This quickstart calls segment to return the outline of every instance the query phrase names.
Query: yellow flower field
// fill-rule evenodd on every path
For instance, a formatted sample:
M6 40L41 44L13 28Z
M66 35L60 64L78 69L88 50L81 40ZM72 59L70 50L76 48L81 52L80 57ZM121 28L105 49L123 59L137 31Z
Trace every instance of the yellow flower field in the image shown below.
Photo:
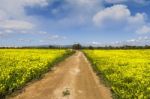
M92 62L93 66L98 73L103 76L103 77L110 86L115 96L115 98L122 99L150 99L150 50L84 50L84 51L86 55L89 59Z
M71 51L65 50L53 50L35 49L0 49L0 96L10 93L14 91L14 89L17 89L21 87L26 83L31 80L35 78L39 78L41 75L42 74L48 71L52 65L60 60L67 55L71 53Z

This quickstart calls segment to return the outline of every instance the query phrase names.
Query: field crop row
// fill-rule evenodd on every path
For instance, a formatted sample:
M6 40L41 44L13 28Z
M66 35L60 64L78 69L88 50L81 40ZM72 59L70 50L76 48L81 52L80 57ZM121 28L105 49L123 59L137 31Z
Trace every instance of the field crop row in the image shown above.
M22 50L16 49L0 49L0 97L1 97L6 94L13 92L16 89L20 88L26 84L27 82L33 79L38 78L44 73L48 71L52 65L61 59L65 56L71 53L71 51L65 50L53 50L35 49L26 49Z
M110 85L111 89L115 95L115 98L122 99L150 99L150 50L84 50L84 51L86 55L92 63L97 72L100 73L107 82Z

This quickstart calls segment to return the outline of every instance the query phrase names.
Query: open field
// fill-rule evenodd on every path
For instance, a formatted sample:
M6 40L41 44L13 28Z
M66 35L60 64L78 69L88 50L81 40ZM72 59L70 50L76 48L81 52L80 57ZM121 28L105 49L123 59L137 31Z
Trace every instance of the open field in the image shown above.
M30 84L24 88L23 88L22 92L17 95L13 97L8 97L8 99L112 99L110 90L101 83L96 75L93 71L91 67L91 66L82 52L77 51L77 52L68 58L56 65L55 66L52 71L48 72L43 78L43 79L37 81Z
M41 74L45 73L49 70L52 65L60 60L65 56L72 52L65 50L53 50L35 49L0 49L0 97L1 97L6 94L13 92L16 89L20 88L26 84L28 82L33 79L38 78L42 75Z
M150 0L0 0L0 99L150 99Z
M48 72L52 66L67 55L68 55L73 51L63 50L33 49L1 49L0 52L0 94L1 94L0 98L4 95L11 93L15 91L16 93L7 96L6 99L113 99L111 98L118 99L149 99L150 97L150 54L150 50L106 50L83 50L83 51L92 64L94 69L101 79L99 79L94 72L91 67L92 67L89 62L81 51L76 51L76 53L71 56L63 61L55 65L52 70ZM33 79L40 78L43 73L47 73L42 78L37 81L29 83L25 86L27 82L31 81ZM20 89L20 91L16 92L15 89ZM106 88L103 82L108 86ZM112 96L111 90L114 94Z
M98 73L99 74L103 76L103 77L110 86L115 95L115 98L122 99L149 99L150 97L150 50L84 50L85 53L89 59L92 63L94 68Z

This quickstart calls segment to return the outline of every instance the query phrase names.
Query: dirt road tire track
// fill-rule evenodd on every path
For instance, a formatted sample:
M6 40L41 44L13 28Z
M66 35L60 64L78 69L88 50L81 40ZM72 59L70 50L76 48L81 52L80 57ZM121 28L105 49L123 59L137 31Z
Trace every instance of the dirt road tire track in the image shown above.
M65 60L66 61L60 62L56 67L55 65L54 70L46 74L44 78L25 87L23 92L19 94L14 97L10 97L6 99L112 99L110 90L102 84L100 82L98 78L94 72L93 71L89 63L86 58L82 52L78 51L73 55ZM64 92L67 91L68 89L69 94L65 96L64 97Z

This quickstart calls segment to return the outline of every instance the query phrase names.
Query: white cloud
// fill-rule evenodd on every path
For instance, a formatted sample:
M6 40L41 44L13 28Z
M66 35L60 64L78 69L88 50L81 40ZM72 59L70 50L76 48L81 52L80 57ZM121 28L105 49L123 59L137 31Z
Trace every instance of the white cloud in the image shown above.
M146 4L150 4L150 1L148 0L134 0L134 2L141 4L148 5Z
M6 21L2 21L0 24L0 28L4 29L8 29L21 30L31 29L34 28L35 25L29 22L20 20L4 20Z
M96 25L100 27L104 27L109 28L109 27L114 28L116 27L117 29L119 28L123 30L129 30L131 33L131 31L135 33L135 31L139 31L139 29L141 30L140 28L149 23L147 21L146 23L147 15L144 13L136 13L135 15L131 15L131 13L129 9L128 9L126 5L119 4L117 5L113 5L115 6L108 7L101 11L99 11L95 16L94 14L93 21ZM141 31L144 32L149 32L147 28L144 28L145 31Z
M26 34L31 34L44 35L48 34L48 32L44 31L38 31L32 30L34 31L26 30L20 30L19 33Z
M55 42L67 39L67 37L58 35L47 35L46 38L40 39L39 41L40 43L49 44L49 42L53 41L57 41Z
M85 6L90 8L96 6L94 5L98 5L101 1L102 0L65 0L68 2L72 4L74 4L79 7L80 6L81 7L85 7ZM86 9L85 8L85 10L86 10Z
M22 3L23 1L25 6L28 5L34 6L34 5L47 6L48 4L48 0L22 0Z
M34 29L32 28L36 26L35 25L32 19L31 20L31 16L26 15L25 8L25 7L30 6L30 7L35 6L42 6L40 7L47 6L48 4L48 0L0 0L0 22L1 20L0 27L2 29L13 29L17 30L18 28L18 30L23 29Z
M64 36L55 35L51 35L46 38L49 40L57 40L55 39L59 40L66 39L66 37Z
M25 7L28 6L33 6L37 5L41 6L45 6L49 3L48 2L47 0L1 0L0 3L1 1L0 5L0 9L4 11L8 16L15 17L19 18L25 16Z
M16 41L20 42L31 42L32 40L24 38L21 38Z
M40 34L48 34L48 32L44 31L40 31L36 33Z
M146 23L146 21L145 23L146 17L147 17L145 13L137 13L135 14L137 15L128 17L128 23L132 25L136 25L134 24L139 25L137 24L142 25Z
M48 23L54 24L52 25L56 25L57 29L58 27L69 28L76 27L77 25L77 27L85 25L89 25L90 22L90 25L92 21L91 19L94 14L99 10L103 8L102 0L64 0L65 4L63 5L59 5L61 6L55 9L52 9L51 12L55 15L60 14L62 10L68 12L65 17L61 18L58 20L53 20L50 22ZM56 0L52 0L54 1ZM69 11L70 10L72 11Z
M132 42L136 42L136 39L131 39L126 41L129 43Z
M118 22L118 23L127 21L130 16L131 15L129 9L128 11L127 6L123 5L114 5L114 6L106 8L103 10L98 12L93 18L94 23L97 25L101 26L106 24L110 24L112 22L116 22L114 23Z
M3 32L0 31L0 37L3 37Z
M150 43L149 44L150 40L150 37L146 36L139 36L141 37L131 39L124 41L120 41L114 42L110 45L115 46L121 46L125 45L136 46L140 46L149 45Z
M107 3L116 4L129 2L130 3L135 3L145 5L149 4L150 2L149 0L103 0Z
M105 0L105 2L110 3L121 3L129 1L127 0Z
M12 35L12 32L5 30L7 31L0 31L0 38L6 38L10 36L11 33Z
M130 44L136 45L139 44L144 44L150 41L150 38L147 36L143 36L136 38L125 41L127 42L125 43L129 45Z
M141 34L145 34L150 33L150 26L148 26L144 25L143 27L139 28L136 32L136 33Z
M40 43L46 43L48 41L43 40L39 40Z
M3 31L6 33L13 33L15 31L7 29Z
M117 24L115 23L119 23L123 24L121 23L126 22L127 24L131 24L134 25L138 24L142 25L140 24L145 24L145 22L146 14L142 13L136 13L136 15L134 16L132 16L130 11L127 7L126 5L114 5L114 6L106 8L103 10L98 12L93 18L94 23L97 25L101 25L110 24L110 22L114 22L113 25Z
M6 13L2 10L0 10L0 21L6 19L7 17Z
M92 44L94 45L98 45L100 43L98 42L93 41Z

